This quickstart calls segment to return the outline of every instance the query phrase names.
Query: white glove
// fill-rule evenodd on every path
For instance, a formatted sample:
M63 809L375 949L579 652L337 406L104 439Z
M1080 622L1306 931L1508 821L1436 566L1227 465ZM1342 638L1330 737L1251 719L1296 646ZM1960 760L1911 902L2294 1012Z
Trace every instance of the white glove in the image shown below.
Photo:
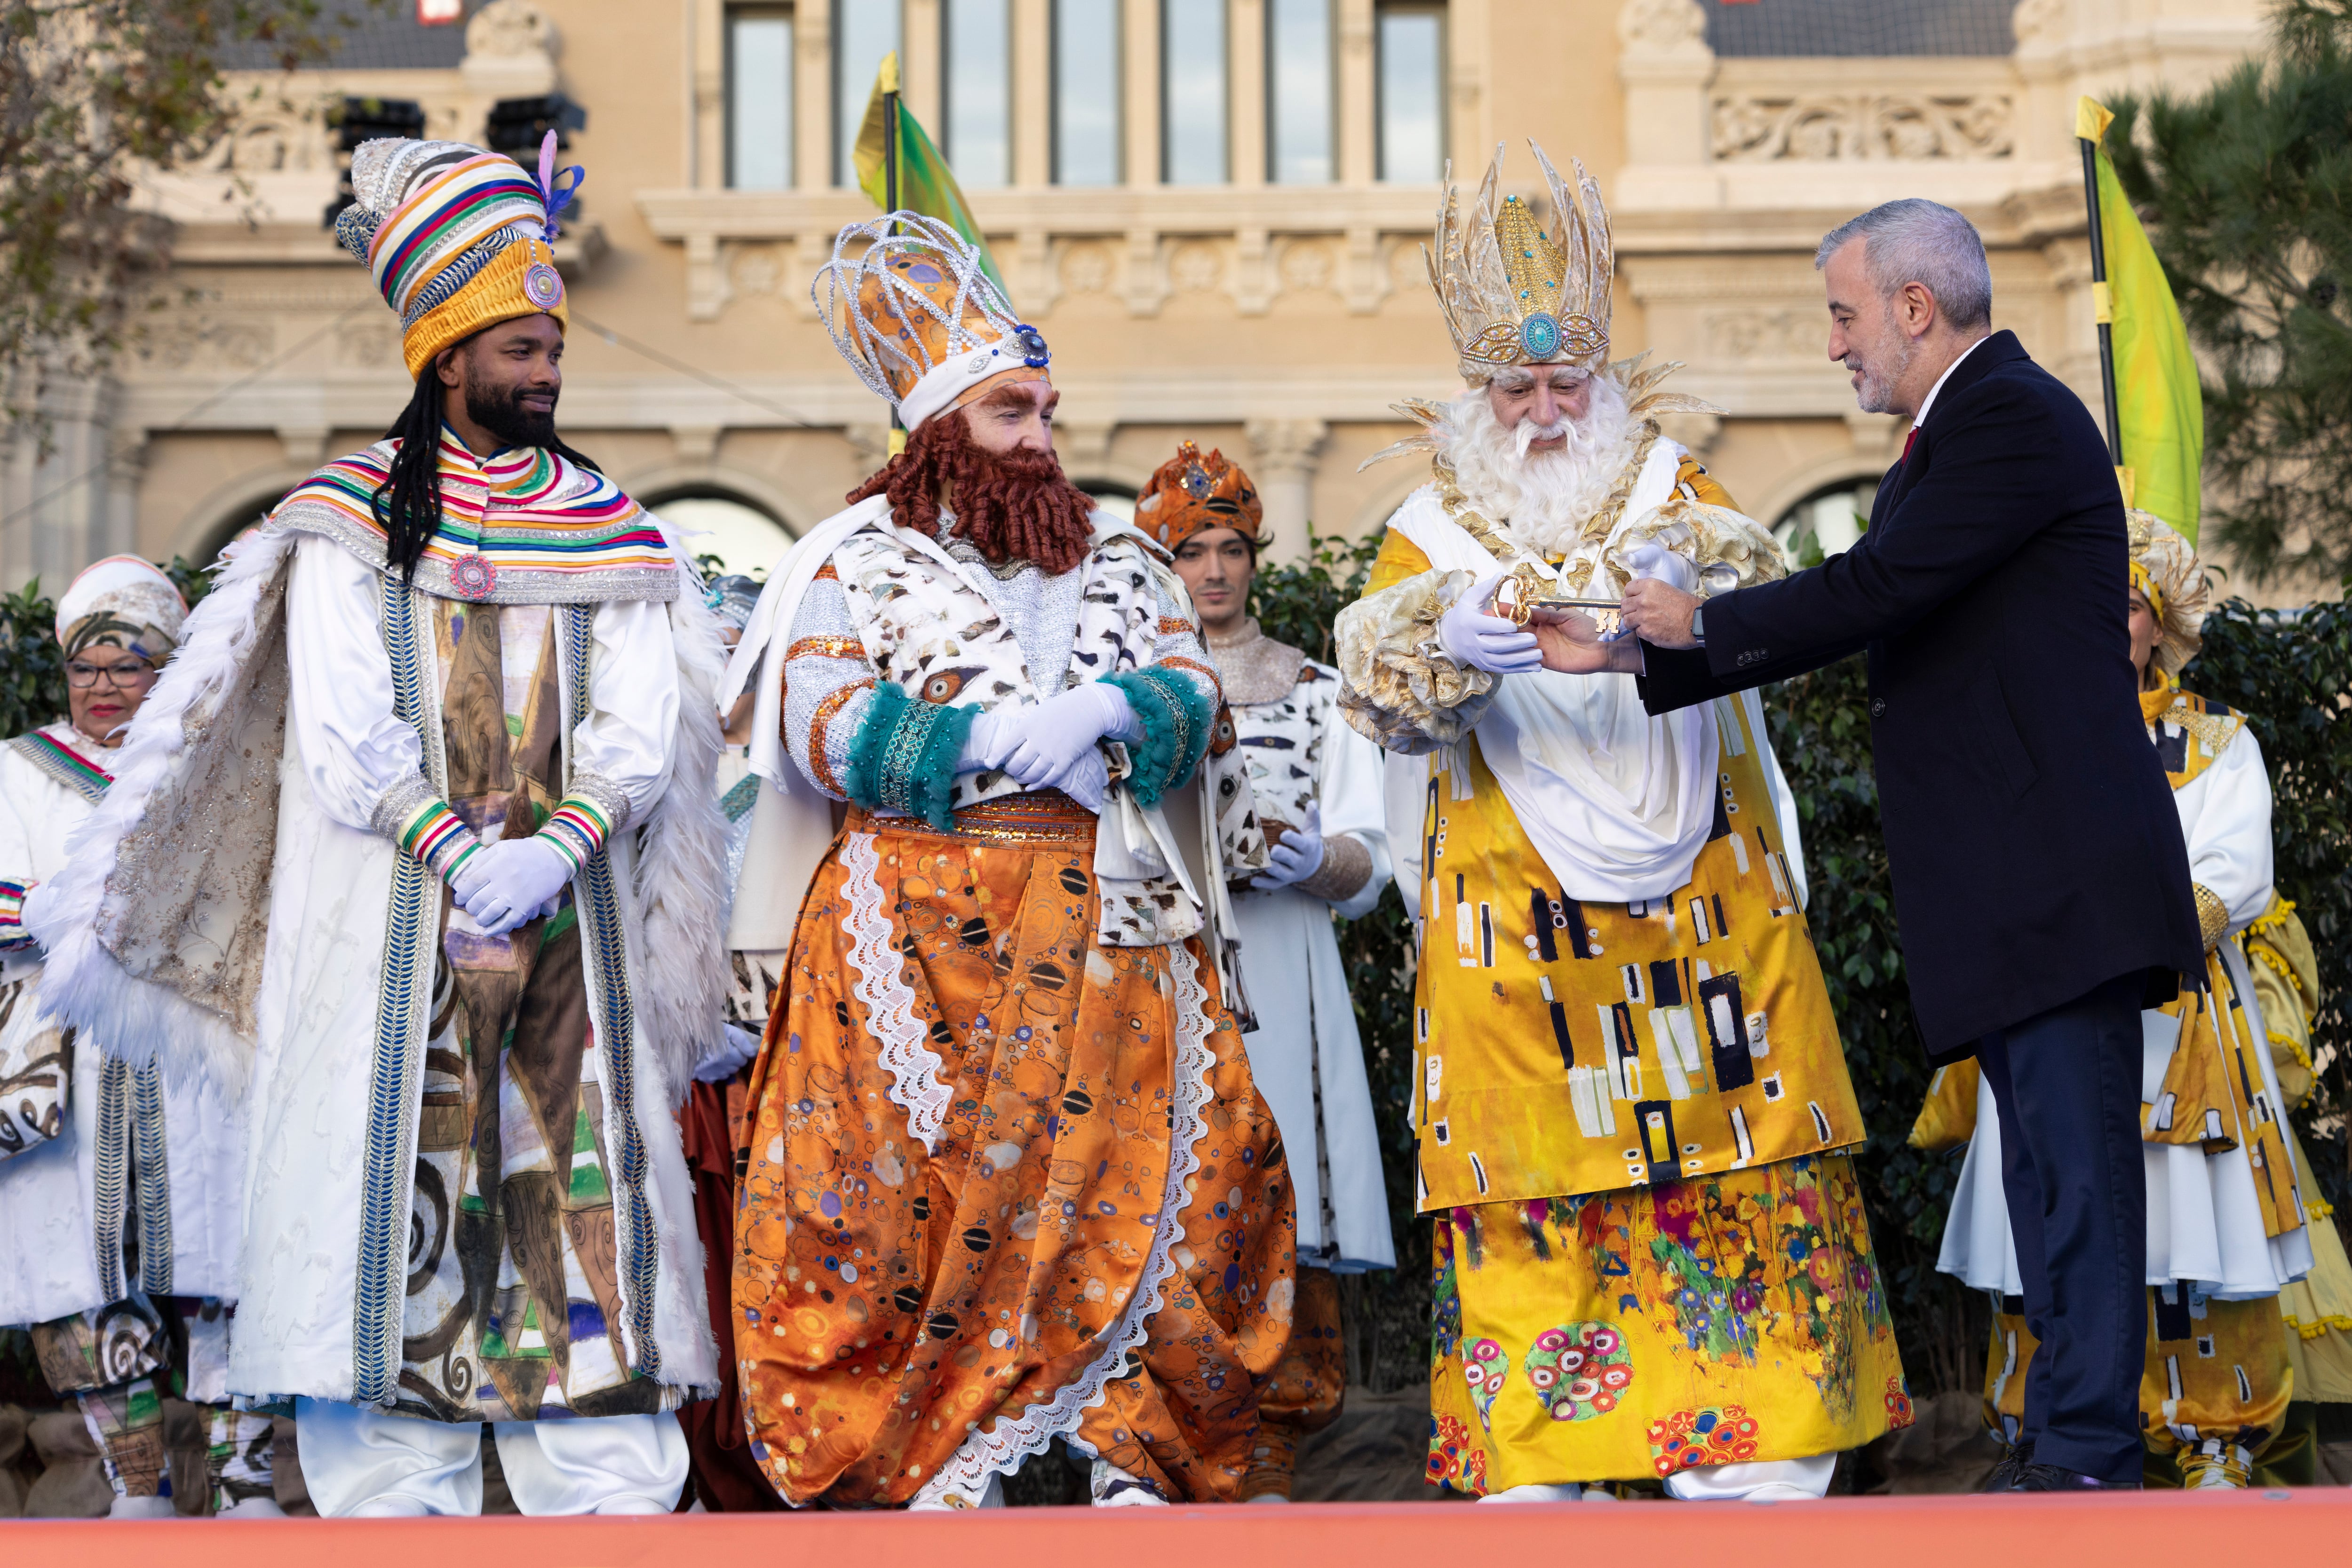
M553 912L574 871L571 861L545 841L534 836L494 841L468 861L453 886L459 902L488 936L503 936L534 917Z
M1662 581L1682 592L1696 594L1698 591L1698 572L1690 559L1653 541L1633 546L1623 552L1623 559L1630 571L1630 580L1650 580Z
M1252 887L1262 890L1272 890L1304 881L1319 870L1325 857L1325 846L1319 822L1319 804L1309 803L1305 825L1290 829L1269 852L1270 866L1252 881Z
M1102 738L1136 739L1142 734L1123 691L1116 685L1098 681L1083 684L1031 707L995 710L985 717L994 718L984 765L1004 770L1026 789L1067 789L1104 775L1097 745ZM1102 786L1095 785L1097 801Z
M1437 628L1440 648L1457 664L1499 674L1526 673L1542 669L1542 657L1536 635L1483 610L1505 574L1498 570L1476 583L1441 618Z
M693 1076L698 1081L707 1082L724 1082L757 1056L761 1045L761 1038L732 1023L723 1025L728 1043L720 1052L696 1069Z
M990 758L999 752L1008 735L1008 716L993 711L983 711L975 716L954 770L959 775L982 770L994 766Z

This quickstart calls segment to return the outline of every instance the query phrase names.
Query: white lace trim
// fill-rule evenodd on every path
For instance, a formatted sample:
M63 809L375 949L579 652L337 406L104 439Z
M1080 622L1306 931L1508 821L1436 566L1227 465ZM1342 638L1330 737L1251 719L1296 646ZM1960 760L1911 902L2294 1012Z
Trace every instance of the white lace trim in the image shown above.
M1200 1166L1196 1145L1205 1134L1213 1020L1198 962L1181 945L1171 945L1178 1043L1171 1078L1174 1103L1168 1170L1155 1237L1133 1297L1102 1354L1051 1400L971 1433L918 1493L914 1503L939 1502L950 1491L972 1496L991 1475L1009 1474L1029 1457L1045 1450L1054 1437L1074 1431L1081 1416L1102 1402L1108 1383L1122 1365L1128 1352L1146 1340L1150 1322L1163 1303L1165 1284L1175 1265L1171 1252L1179 1237L1187 1184Z
M942 1080L943 1059L928 1046L925 1029L916 1011L916 996L903 976L903 956L897 946L878 881L879 855L873 833L850 833L842 852L849 912L843 925L854 939L848 960L857 975L853 989L867 1011L873 1033L879 1044L879 1061L892 1077L887 1097L906 1112L909 1133L934 1155L951 1101L951 1087Z

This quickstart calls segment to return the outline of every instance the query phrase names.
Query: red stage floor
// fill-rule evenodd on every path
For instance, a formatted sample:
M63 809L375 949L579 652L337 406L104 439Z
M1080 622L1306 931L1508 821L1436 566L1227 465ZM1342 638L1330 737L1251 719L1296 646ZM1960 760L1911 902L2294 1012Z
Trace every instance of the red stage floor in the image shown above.
M963 1515L698 1515L652 1519L121 1523L106 1521L0 1521L0 1562L10 1568L114 1563L194 1568L445 1568L525 1562L556 1568L788 1568L854 1563L859 1568L936 1568L974 1562L1056 1562L1064 1568L1494 1568L1497 1565L1735 1562L1747 1568L1883 1564L1889 1568L2079 1568L2113 1562L2263 1562L2280 1565L2344 1563L2352 1549L2352 1490L2321 1489L2210 1498L2173 1493L2098 1498L1854 1498L1797 1505L1623 1503L1540 1506L1344 1504L1139 1510L1032 1509Z

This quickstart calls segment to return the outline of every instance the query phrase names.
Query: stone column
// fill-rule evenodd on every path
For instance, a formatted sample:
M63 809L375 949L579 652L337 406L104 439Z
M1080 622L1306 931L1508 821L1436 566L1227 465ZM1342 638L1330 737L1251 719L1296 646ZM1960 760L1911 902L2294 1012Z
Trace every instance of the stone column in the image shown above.
M0 476L0 589L16 590L37 577L45 592L54 598L85 565L118 549L109 476L110 420L117 392L111 379L70 380L57 378L39 391L37 406L46 429L28 421L9 441Z
M1269 560L1289 563L1303 562L1307 557L1314 482L1320 453L1330 431L1326 422L1315 419L1252 419L1245 423L1245 434L1255 455L1246 467L1265 506L1264 531L1272 541L1265 553Z
M147 432L135 426L113 429L110 440L110 463L107 475L106 521L108 537L101 546L93 549L92 559L124 553L144 554L138 538L138 503L145 475L149 453Z

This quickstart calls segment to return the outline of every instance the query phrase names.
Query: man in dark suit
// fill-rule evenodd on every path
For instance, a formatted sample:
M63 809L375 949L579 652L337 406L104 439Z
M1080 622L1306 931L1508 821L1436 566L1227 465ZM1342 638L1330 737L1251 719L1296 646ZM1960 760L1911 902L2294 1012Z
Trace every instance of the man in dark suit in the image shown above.
M2126 628L2127 566L2124 509L2105 445L2082 402L1990 324L1990 282L1980 239L1964 216L1931 203L1909 199L1883 205L1832 232L1819 250L1832 321L1829 354L1851 369L1862 408L1913 419L1903 458L1881 484L1867 532L1851 550L1783 580L1700 601L1664 582L1636 581L1624 596L1625 622L1640 637L1643 702L1655 714L1809 671L1865 649L1882 816L1917 1027L1937 1061L1978 1056L1999 1107L2006 1188L2030 1325L2042 1343L2029 1376L2024 1432L1999 1485L2034 1491L2138 1484L2137 1398L2145 1332L2145 1201L2139 1122L2143 1002L2201 959L2200 933L2166 780L2140 727Z

